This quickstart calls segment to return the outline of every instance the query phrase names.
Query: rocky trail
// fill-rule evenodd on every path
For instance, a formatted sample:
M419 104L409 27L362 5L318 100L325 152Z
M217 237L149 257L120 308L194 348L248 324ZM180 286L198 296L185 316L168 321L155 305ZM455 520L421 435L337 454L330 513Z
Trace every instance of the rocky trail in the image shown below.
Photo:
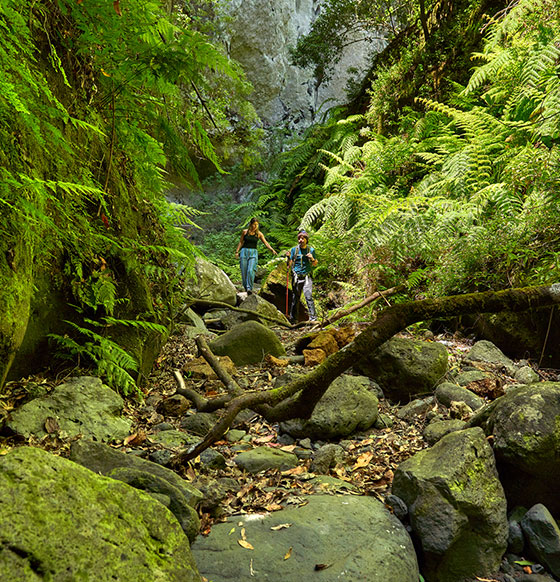
M278 516L271 530L289 528L290 511L307 506L317 495L317 504L328 495L333 499L374 497L399 518L405 518L406 512L391 495L394 472L401 463L432 444L425 430L431 420L467 420L470 413L461 409L442 405L437 399L417 397L408 407L393 403L379 395L379 419L369 429L332 441L294 438L249 411L243 411L224 438L191 462L178 467L171 462L177 453L199 441L214 423L219 414L198 413L183 396L178 396L174 371L189 369L188 364L198 357L195 341L179 327L166 344L143 391L143 399L126 401L123 414L131 424L128 436L111 444L112 449L171 468L200 491L204 497L197 507L200 522L199 541L209 535L213 527L227 520L237 525L228 530L235 537L237 544L249 554L265 543L266 534L250 528L244 521L254 515ZM60 430L55 418L46 418L45 427L46 435L40 438L4 434L0 439L0 456L21 445L31 445L63 457L69 457L72 445L79 437L69 437ZM287 374L301 374L309 370L302 364L291 364L281 368L265 361L257 365L237 366L235 381L245 389L262 390L270 388L278 377ZM65 378L36 377L8 384L0 401L4 417L37 395L47 393ZM504 560L502 570L483 580L499 582L538 580L540 564L527 562L517 555L518 560ZM450 373L459 370L464 356L472 348L472 341L445 336L432 337L428 340L444 344L448 352ZM205 377L183 371L185 384L207 398L223 394L224 386L210 373ZM492 383L478 382L479 394L488 402L498 395L495 388L513 383L513 379L503 370ZM275 329L288 355L294 355L296 342L307 331L303 328L298 330ZM287 563L291 558L296 581L302 567L292 546L286 546L282 559ZM252 580L258 571L263 580L263 563L247 557L247 580ZM557 380L557 370L539 370L540 380ZM318 570L330 568L331 564L327 560L313 565ZM257 452L265 457L250 458L242 462L243 455ZM361 515L365 511L357 506L352 510ZM192 549L198 562L197 547L197 541ZM291 460L287 465L282 454L289 456ZM71 375L80 375L81 371L73 370ZM285 580L291 580L287 569Z

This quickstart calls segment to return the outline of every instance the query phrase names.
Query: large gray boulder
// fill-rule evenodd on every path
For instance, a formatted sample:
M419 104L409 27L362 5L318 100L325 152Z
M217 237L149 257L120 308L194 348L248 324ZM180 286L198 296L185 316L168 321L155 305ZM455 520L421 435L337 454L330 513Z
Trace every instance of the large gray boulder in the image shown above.
M227 329L231 329L242 322L249 321L257 321L266 326L278 325L278 321L289 326L289 322L283 313L282 313L270 302L255 294L251 294L239 304L239 308L249 310L257 314L247 313L236 311L229 311L221 320ZM258 317L260 315L266 317Z
M513 505L527 505L538 502L543 503L554 513L560 511L560 498L556 492L560 475L560 382L542 382L525 386L517 386L509 389L505 395L495 400L489 408L489 414L481 417L481 424L487 435L493 434L493 447L508 500Z
M374 425L378 417L378 400L376 395L370 387L370 379L361 376L342 375L333 381L315 407L309 419L294 419L280 423L281 432L287 433L296 438L327 439L334 439L350 435L358 431L365 430Z
M225 272L205 259L197 257L195 263L195 278L187 281L185 285L185 291L188 296L198 299L223 302L235 307L237 300L237 290Z
M388 399L408 401L411 396L432 391L442 380L448 370L448 353L445 347L441 343L394 337L385 343L378 349L362 358L355 366L356 370L378 382Z
M536 504L527 511L521 521L521 527L530 549L531 554L541 563L547 566L551 573L558 578L560 575L560 528L553 517L545 506L541 504Z
M487 340L480 340L472 346L465 358L465 362L478 362L491 365L497 368L504 368L509 374L513 375L517 369L513 361L509 358L496 346L491 342Z
M38 582L44 581L71 582L82 580L133 582L143 581L164 582L199 582L200 578L189 548L188 540L172 513L150 496L121 482L101 476L68 460L36 448L20 447L0 458L0 580Z
M486 577L498 568L507 545L508 527L505 495L497 473L493 454L482 430L477 427L447 434L431 448L421 451L401 464L396 470L393 483L392 492L406 502L409 511L412 528L419 539L425 563L426 579L435 582L456 582L477 577Z
M215 355L222 356L229 356L236 365L240 366L259 363L263 361L264 357L268 354L278 357L287 355L285 350L275 333L263 325L255 321L248 321L238 325L228 332L217 338L209 343L209 347Z
M197 535L199 528L199 518L193 507L202 500L201 492L174 472L156 463L119 451L101 443L83 440L79 440L72 444L70 452L70 459L97 473L125 482L134 487L145 491L153 495L172 511L191 541Z
M113 390L102 383L100 379L95 377L78 377L69 379L66 383L59 385L49 394L30 401L14 411L6 424L8 428L17 434L28 438L32 435L40 439L47 434L46 426L51 425L50 431L58 430L70 437L82 436L104 442L121 441L130 433L131 421L120 416L124 405L123 399Z
M237 516L228 522L214 525L209 536L205 538L199 537L192 547L193 554L202 575L213 582L248 582L253 580L275 582L298 582L315 579L325 582L333 582L343 580L377 582L417 582L419 577L416 556L410 538L403 525L378 501L372 497L316 495L307 498L307 505L282 510L270 514ZM248 542L254 549L243 548L239 542ZM243 541L242 529L246 537Z

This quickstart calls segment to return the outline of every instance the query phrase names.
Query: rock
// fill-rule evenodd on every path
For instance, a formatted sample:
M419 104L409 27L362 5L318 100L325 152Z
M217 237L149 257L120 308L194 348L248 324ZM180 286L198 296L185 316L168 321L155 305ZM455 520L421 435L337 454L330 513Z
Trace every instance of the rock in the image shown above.
M491 342L487 340L480 340L474 344L466 356L464 361L481 362L490 364L498 368L504 367L508 374L512 375L516 372L516 367L511 359L507 357L504 353Z
M200 578L190 552L187 538L171 512L147 494L121 482L101 476L68 460L36 448L20 447L0 458L0 579L8 581L47 581L68 582L80 580L135 582L142 580L174 582L198 582Z
M455 381L457 385L464 387L473 382L484 380L493 376L490 372L485 372L478 370L468 370L460 373L455 377Z
M392 427L394 423L392 417L384 413L379 413L378 417L373 426L374 428L379 429L383 429Z
M167 480L172 485L181 491L187 503L193 507L202 499L201 493L194 487L180 477L173 471L154 463L119 451L101 443L81 439L73 443L70 450L70 459L97 473L108 476L115 468L127 467L134 468Z
M296 455L283 451L269 447L261 446L238 454L233 461L243 470L253 474L270 469L275 469L286 470L294 467L299 463Z
M200 257L195 257L195 279L190 279L185 281L185 293L190 297L197 299L222 302L234 306L236 305L236 289L232 282L224 271L207 260Z
M231 429L226 433L225 438L228 442L235 442L239 441L244 438L247 434L247 432L243 430L237 429Z
M198 443L200 439L193 435L173 428L174 429L159 431L149 437L150 443L157 444L172 448L179 448L192 445Z
M366 356L355 366L356 370L378 382L387 398L397 401L408 401L411 396L432 391L446 374L448 363L448 354L446 348L441 343L394 337L372 353Z
M217 417L211 413L200 412L185 417L181 422L180 427L196 435L205 436L213 427L217 421Z
M392 494L388 494L385 499L385 505L389 507L394 515L402 522L408 517L408 508L405 502L399 497Z
M526 508L516 506L508 517L508 551L513 554L522 555L525 545L525 541L520 523L527 511Z
M199 475L193 483L202 493L204 497L200 504L201 510L214 516L219 516L222 512L220 504L231 492L236 493L240 490L240 486L235 480L228 478L215 479L207 476Z
M334 444L326 444L318 449L313 456L313 461L310 467L311 472L321 474L328 474L330 469L336 466L337 464L342 463L344 456L344 450L341 446Z
M526 386L519 386L509 389L505 395L494 401L485 421L483 416L479 423L484 429L487 435L494 434L493 446L506 494L511 505L525 505L537 502L544 503L555 515L560 509L560 499L557 493L557 486L560 475L560 432L558 428L560 416L560 383L548 382L542 382Z
M200 523L197 513L187 502L181 490L162 477L156 475L133 467L118 467L110 472L107 476L126 483L132 487L146 492L152 495L159 500L166 498L165 506L174 514L190 542L192 543L198 534Z
M193 339L200 335L208 335L209 333L207 328L202 318L189 307L179 311L181 315L178 320L187 324L184 329L184 335L185 339Z
M286 352L276 335L266 327L259 323L254 321L248 321L241 324L214 340L208 345L214 354L224 356L228 355L236 365L240 366L259 363L264 360L265 354L270 354L276 357L285 356Z
M327 358L327 354L321 349L303 349L304 360L305 366L311 367L316 366L320 364Z
M467 578L486 577L498 568L507 545L508 528L506 510L506 501L502 486L499 480L492 451L481 428L475 428L451 433L445 436L432 447L421 451L399 465L395 473L392 489L392 493L403 499L409 510L412 529L419 539L425 564L426 579L441 582L456 582Z
M455 419L451 420L439 420L433 421L424 428L423 436L429 445L433 445L443 437L448 434L466 428L466 422L459 419Z
M253 311L259 315L255 315L236 311L231 311L221 320L227 329L231 329L243 322L248 321L257 321L265 326L272 326L276 325L280 322L288 326L289 322L285 315L281 312L271 303L265 299L255 294L251 294L239 304L239 308ZM277 321L272 321L267 318L272 318ZM260 315L267 317L258 317Z
M313 485L315 490L324 493L329 492L338 492L342 493L350 491L358 492L358 488L346 481L327 475L318 475L309 481Z
M463 402L469 406L474 411L482 407L485 403L484 399L465 388L448 382L446 382L437 386L435 393L436 400L447 407L450 407L452 401Z
M434 400L433 396L428 398L414 400L399 409L396 414L397 418L402 419L413 419L416 417L423 416L434 406Z
M528 545L532 553L536 558L540 562L546 566L554 576L560 577L560 529L552 516L546 507L541 504L536 504L527 511L520 523Z
M206 380L217 380L218 378L216 374L203 357L199 357L190 361L189 361L183 366L183 370L188 378L197 380L201 379ZM234 376L237 372L235 365L229 356L218 356L217 359L223 368L230 376Z
M201 463L206 467L212 469L224 469L226 466L226 458L222 454L215 450L211 449L207 449L200 454Z
M164 416L176 417L181 416L189 409L191 404L189 400L180 394L175 394L162 400L157 407L157 411Z
M281 432L285 432L296 438L308 437L313 440L324 439L332 439L347 436L361 430L365 430L374 424L378 415L378 400L369 388L369 379L364 377L346 375L342 375L332 383L317 404L309 420L295 419L280 423Z
M239 582L252 579L250 572L254 573L254 579L263 582L298 582L315 579L327 582L343 580L377 582L417 582L419 578L416 556L410 538L403 525L375 498L363 496L314 495L306 499L307 504L264 515L255 514L236 517L227 522L214 525L209 536L205 538L199 537L193 545L192 550L201 574L214 582ZM242 527L245 531L246 539L255 549L247 550L239 544ZM291 525L280 529L272 529L283 524Z
M47 434L45 427L48 418L55 419L59 430L69 437L82 436L104 442L121 441L130 433L131 421L120 416L124 405L123 399L114 391L102 383L99 378L85 376L72 379L58 386L46 396L34 399L11 413L11 418L6 422L6 426L15 433L27 438L33 435L40 439Z
M515 371L513 378L521 384L525 384L527 385L541 381L539 375L529 366L524 366Z

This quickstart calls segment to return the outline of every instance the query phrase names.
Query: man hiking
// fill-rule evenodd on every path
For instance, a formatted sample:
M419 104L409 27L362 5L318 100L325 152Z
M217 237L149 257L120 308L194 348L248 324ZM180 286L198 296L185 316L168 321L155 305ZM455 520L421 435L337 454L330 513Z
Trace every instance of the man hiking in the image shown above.
M292 299L290 309L289 320L293 323L297 321L297 317L299 310L300 298L302 290L306 301L309 314L309 322L316 322L317 319L314 302L312 296L312 282L311 271L318 263L315 253L315 249L308 244L309 236L305 230L300 230L297 235L298 245L286 253L288 258L288 269L292 268Z

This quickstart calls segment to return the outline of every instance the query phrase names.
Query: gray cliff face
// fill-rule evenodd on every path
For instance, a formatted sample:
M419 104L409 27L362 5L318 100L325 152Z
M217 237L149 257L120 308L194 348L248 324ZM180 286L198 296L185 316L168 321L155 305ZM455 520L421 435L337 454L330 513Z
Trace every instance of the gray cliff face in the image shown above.
M295 46L299 38L309 32L312 24L319 14L322 0L231 0L226 10L231 20L227 27L228 33L227 44L230 56L241 63L254 87L254 93L251 99L265 126L281 125L301 129L314 121L319 113L335 105L343 103L346 98L345 88L349 75L347 69L351 66L361 72L367 70L368 56L372 50L381 50L382 42L377 45L363 41L357 42L349 46L331 79L325 84L314 78L312 69L304 70L289 64L289 48Z

